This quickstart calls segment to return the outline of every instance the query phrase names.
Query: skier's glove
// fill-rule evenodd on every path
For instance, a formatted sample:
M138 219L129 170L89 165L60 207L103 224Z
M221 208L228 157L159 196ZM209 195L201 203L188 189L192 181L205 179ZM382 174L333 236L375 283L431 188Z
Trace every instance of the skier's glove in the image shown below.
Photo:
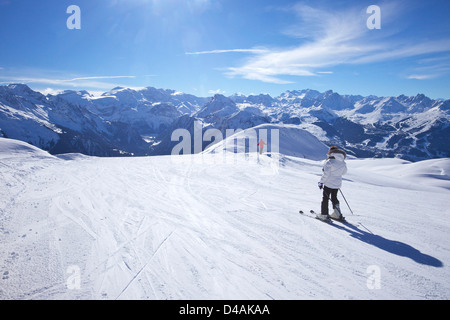
M318 183L319 190L320 189L324 188L323 187L323 183L319 182Z

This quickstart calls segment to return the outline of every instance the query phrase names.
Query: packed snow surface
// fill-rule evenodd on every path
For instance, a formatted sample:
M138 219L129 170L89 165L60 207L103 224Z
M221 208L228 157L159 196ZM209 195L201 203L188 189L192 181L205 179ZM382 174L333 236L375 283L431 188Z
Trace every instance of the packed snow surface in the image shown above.
M450 299L450 293L450 208L450 158L413 163L396 159L347 159L348 169L342 190L352 210L352 215L340 193L341 207L351 226L335 222L331 225L300 215L298 211L320 210L321 193L317 186L323 162L279 154L229 153L127 158L98 158L72 154L55 157L21 142L0 138L0 299L401 299Z

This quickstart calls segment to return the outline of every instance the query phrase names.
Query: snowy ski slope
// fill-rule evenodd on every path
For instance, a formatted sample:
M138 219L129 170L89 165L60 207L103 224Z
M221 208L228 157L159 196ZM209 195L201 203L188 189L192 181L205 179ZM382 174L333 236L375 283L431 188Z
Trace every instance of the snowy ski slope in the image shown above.
M354 226L337 223L330 225L301 216L298 209L319 211L321 195L317 185L321 171L321 161L278 155L234 154L224 153L172 157L100 158L72 154L55 157L22 142L0 138L0 299L396 299L450 299L450 242L450 159L440 159L413 163L396 159L351 159L347 161L349 169L342 190L353 211L353 216L339 194L344 215Z

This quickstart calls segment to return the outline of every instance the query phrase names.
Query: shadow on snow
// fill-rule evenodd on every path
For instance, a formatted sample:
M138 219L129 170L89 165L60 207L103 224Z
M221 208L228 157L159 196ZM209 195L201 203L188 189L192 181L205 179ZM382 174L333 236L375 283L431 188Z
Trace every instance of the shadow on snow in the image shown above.
M344 225L340 225L337 223L333 223L332 226L347 231L351 236L364 242L379 248L385 251L396 255L405 257L409 258L418 263L434 267L443 267L443 263L438 259L431 256L423 253L411 246L405 243L399 241L391 240L387 239L383 237L360 229L356 226L351 224L344 224L349 228L345 228Z

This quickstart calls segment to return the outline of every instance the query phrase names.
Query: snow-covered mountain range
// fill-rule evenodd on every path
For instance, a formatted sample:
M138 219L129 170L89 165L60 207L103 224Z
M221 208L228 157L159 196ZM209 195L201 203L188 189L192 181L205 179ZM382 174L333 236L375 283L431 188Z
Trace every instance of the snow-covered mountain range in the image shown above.
M450 156L450 100L433 100L421 94L413 97L404 96L388 97L341 95L330 90L322 93L314 90L287 91L275 98L265 94L245 96L237 94L227 97L218 94L211 97L198 97L176 91L149 87L140 89L116 88L99 96L95 96L86 91L66 91L52 95L44 95L23 84L0 85L0 136L26 141L53 154L73 152L99 156L136 155L160 155L169 154L176 142L172 141L172 131L181 128L193 132L195 121L201 120L203 132L212 127L224 132L228 129L248 129L262 124L279 123L294 125L309 132L328 145L337 144L357 157L398 157L410 160L420 160Z

